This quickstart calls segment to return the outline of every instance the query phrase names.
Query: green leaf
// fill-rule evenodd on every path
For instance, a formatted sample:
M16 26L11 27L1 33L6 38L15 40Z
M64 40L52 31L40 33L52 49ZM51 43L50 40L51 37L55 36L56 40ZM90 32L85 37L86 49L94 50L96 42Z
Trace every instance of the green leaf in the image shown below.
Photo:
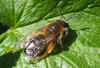
M0 23L4 25L7 25L11 28L8 28L8 30L0 35L0 67L3 68L100 68L100 60L99 62L100 56L100 45L99 47L100 41L99 43L100 37L100 0L0 0ZM41 61L34 64L29 63L25 61L25 53L16 48L16 45L20 39L24 38L22 37L31 34L33 31L46 25L52 21L56 20L57 19L61 19L61 17L57 11L56 6L57 6L59 10L64 16L66 20L69 24L71 29L72 29L69 33L69 35L63 39L64 44L65 48L63 51L60 46L56 46L52 53L47 57L46 58L41 60ZM2 30L1 28L0 31Z

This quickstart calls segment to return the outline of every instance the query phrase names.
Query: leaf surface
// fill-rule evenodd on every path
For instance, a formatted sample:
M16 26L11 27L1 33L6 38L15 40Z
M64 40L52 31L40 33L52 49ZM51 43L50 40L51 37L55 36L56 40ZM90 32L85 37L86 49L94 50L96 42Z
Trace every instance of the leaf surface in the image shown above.
M0 35L0 67L5 68L99 68L100 66L100 60L99 62L100 56L100 45L99 47L100 41L99 43L100 37L100 0L58 0L0 0L0 23L6 25L10 27L8 30ZM16 46L15 46L19 39L23 38L23 37L37 29L46 25L52 21L56 20L57 19L61 19L58 12L57 11L56 6L57 6L59 10L64 16L66 20L66 22L68 22L72 31L68 33L71 34L67 37L66 37L64 41L65 41L64 46L65 44L65 50L63 50L59 47L61 46L56 46L52 53L47 57L39 62L35 64L31 64L26 62L24 59L25 56L23 52L19 52L16 48ZM67 20L67 19L71 17L71 19ZM0 31L2 30L1 28Z

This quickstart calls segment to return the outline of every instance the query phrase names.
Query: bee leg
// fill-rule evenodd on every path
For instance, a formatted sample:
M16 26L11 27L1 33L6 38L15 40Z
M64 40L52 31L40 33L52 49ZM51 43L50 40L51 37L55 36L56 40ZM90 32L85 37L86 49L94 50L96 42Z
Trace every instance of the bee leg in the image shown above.
M69 32L68 28L64 28L64 36L67 36L68 34L68 30Z
M64 44L63 46L62 39L63 35L62 32L58 38L57 43L59 43L60 44L62 49L64 49Z
M55 47L55 43L53 42L51 42L48 47L45 53L41 56L40 57L41 59L45 58L48 54L52 52L53 48Z
M63 36L67 36L68 34L68 28L66 28L65 27L64 32L61 32L59 38L58 36L57 44L58 42L61 46L63 50L64 48L64 46L62 42L62 38Z

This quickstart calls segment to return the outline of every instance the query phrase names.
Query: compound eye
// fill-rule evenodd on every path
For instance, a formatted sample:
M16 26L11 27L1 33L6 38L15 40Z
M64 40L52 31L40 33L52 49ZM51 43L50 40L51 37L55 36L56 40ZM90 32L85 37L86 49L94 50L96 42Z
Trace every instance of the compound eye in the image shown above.
M39 48L34 48L34 51L37 52L39 51Z

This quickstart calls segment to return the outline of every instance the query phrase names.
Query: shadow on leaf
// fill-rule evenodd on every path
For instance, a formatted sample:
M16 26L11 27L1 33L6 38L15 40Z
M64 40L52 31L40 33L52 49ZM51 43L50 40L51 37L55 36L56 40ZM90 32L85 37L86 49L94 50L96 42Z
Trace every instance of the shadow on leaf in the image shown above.
M5 32L9 29L9 26L4 24L3 23L2 25L0 21L0 34L4 33Z
M11 68L16 65L16 63L20 55L20 51L19 51L17 52L16 52L12 54L13 53L8 53L4 55L0 56L0 68Z

